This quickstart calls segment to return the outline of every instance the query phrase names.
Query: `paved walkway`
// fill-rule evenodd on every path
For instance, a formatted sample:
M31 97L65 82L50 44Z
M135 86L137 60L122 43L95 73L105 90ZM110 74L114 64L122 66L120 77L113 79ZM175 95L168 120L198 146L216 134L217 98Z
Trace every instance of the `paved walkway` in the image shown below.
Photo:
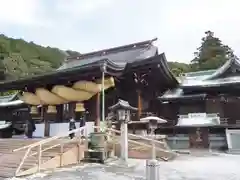
M160 180L209 180L213 179L220 180L240 180L240 173L239 169L240 165L240 156L238 155L216 154L218 155L202 154L204 155L197 154L199 155L182 155L174 161L168 162L161 162L160 169ZM26 179L43 180L70 180L74 179L79 180L145 180L145 160L130 160L134 163L138 163L137 167L133 168L121 168L116 166L112 166L93 164L89 164L82 167L80 166L61 170L45 176L43 177L30 177Z

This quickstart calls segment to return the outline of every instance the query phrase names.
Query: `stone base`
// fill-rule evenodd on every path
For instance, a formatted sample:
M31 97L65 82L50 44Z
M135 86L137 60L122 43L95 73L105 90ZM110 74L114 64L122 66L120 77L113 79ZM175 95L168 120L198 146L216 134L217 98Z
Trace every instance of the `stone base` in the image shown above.
M109 156L108 152L103 151L99 151L87 150L88 151L84 151L84 160L82 161L92 162L101 163L105 163L105 162L109 157Z

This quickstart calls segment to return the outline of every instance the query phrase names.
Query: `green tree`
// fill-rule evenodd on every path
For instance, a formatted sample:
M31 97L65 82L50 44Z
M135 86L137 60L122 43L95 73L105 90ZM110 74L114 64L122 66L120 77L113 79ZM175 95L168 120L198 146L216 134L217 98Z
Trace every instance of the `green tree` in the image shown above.
M192 71L215 69L221 66L230 58L235 56L232 49L229 47L223 44L219 38L215 37L213 32L211 31L206 31L205 33L205 37L202 38L202 42L200 47L196 50L198 51L194 53L195 57L191 62L190 67Z
M29 69L27 64L25 60L22 58L21 54L17 53L10 53L9 57L5 58L3 62L6 70L5 72L11 77L15 79L21 78L26 76L30 75L29 73Z
M16 39L10 38L0 33L0 81L6 79L17 79L25 77L44 73L50 71L52 71L60 66L66 57L67 55L65 52L59 49L50 47L45 47L38 45L33 42L27 42L22 39ZM80 54L77 52L69 50L68 51L76 54Z
M189 65L185 63L173 62L168 62L169 67L172 72L175 76L180 76L182 74L190 71L189 66Z

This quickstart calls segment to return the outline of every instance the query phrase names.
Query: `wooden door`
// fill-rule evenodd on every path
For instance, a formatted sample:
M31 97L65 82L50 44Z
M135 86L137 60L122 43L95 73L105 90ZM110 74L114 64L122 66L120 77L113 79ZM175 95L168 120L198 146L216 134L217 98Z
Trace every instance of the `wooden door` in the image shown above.
M208 148L209 146L208 132L208 128L194 128L192 129L191 130L190 135L190 139L189 144L190 142L190 148L194 148L201 149Z

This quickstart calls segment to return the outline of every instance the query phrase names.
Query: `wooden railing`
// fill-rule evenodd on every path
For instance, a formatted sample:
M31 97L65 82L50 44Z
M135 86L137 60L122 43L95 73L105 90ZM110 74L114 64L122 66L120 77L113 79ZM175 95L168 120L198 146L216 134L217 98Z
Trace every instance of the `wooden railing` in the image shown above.
M37 159L37 169L35 173L39 172L42 170L41 166L43 162L42 160L43 156L42 157L43 153L51 149L58 147L60 147L60 154L64 153L64 145L72 142L76 142L79 146L82 142L82 138L81 132L87 129L85 128L87 127L82 127L56 136L45 139L29 145L13 150L14 152L25 151L25 153L17 169L16 168L15 176L17 176L21 173L21 169L27 159L28 158L32 157L36 157ZM161 141L161 140L165 138L165 136L157 136L158 140L155 139L151 136L142 136L129 133L128 134L128 141L133 144L135 144L139 146L151 148L155 151L163 151L175 154L170 150L170 149L165 142ZM109 137L113 137L118 140L113 142L117 143L115 144L119 143L119 135L121 131L111 128L105 128ZM70 133L75 133L76 137L75 138L71 140L69 139L65 139L65 141L55 142L53 141L56 140L60 140L60 139L68 137ZM150 142L151 143L140 142L135 139L139 139ZM164 149L155 146L159 144L162 147L164 147ZM101 129L101 127L99 126L94 126L94 128ZM45 146L49 143L50 143L50 145L46 147ZM154 152L152 151L152 153L156 153ZM165 159L163 158L163 160L167 160Z
M157 137L155 135L151 136L151 135L144 136L128 133L128 142L133 144L138 145L138 148L145 147L152 149L152 157L154 157L155 156L157 151L163 151L168 153L172 153L174 157L177 154L173 152L172 152L166 142L162 141L167 137L165 136L161 136L159 135L157 136L158 140L154 139ZM108 136L112 137L116 139L116 141L112 141L116 144L117 144L120 142L119 137L120 139L119 134L121 134L121 131L111 128L105 128L105 129L107 132ZM137 139L149 142L149 143L140 142L136 140ZM99 129L101 128L98 126L94 126L94 128ZM163 157L158 157L164 160L168 160ZM165 148L159 148L158 145L159 145ZM117 136L117 140L116 138Z
M82 142L82 137L81 133L86 130L86 127L83 127L67 132L48 138L29 145L13 150L13 152L17 152L21 151L26 150L26 151L17 169L16 168L15 176L18 176L23 165L27 158L35 156L39 157L38 158L37 160L38 164L37 172L36 173L41 171L42 157L43 152L45 152L48 150L58 147L60 147L60 154L64 153L64 145L69 143L72 142L76 142L76 144L80 146L80 145ZM69 138L68 136L72 133L75 133L75 138L71 139L66 139L66 137ZM65 138L65 141L58 142L54 144L54 140L59 140L63 138ZM35 152L31 153L32 150L35 150ZM47 145L47 143L50 143L50 145ZM48 146L47 147L44 148L44 145L45 146Z

